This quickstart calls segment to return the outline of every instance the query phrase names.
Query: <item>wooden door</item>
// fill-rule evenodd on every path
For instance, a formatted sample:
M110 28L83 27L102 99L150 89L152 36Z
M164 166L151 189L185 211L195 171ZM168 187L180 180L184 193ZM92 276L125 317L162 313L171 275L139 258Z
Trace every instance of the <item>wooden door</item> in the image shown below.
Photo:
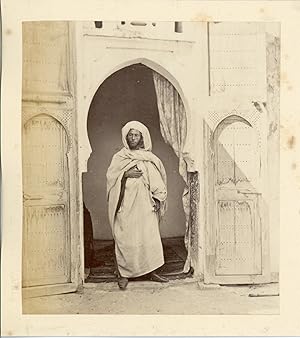
M68 139L64 127L53 117L46 115L38 115L27 122L23 129L23 265L23 286L26 295L42 295L56 293L68 292L76 289L77 285L71 280L71 233L69 209L70 199L69 173L67 151L68 153Z
M211 192L211 209L212 214L209 235L212 239L213 253L209 260L208 273L206 277L206 282L217 282L222 284L256 283L266 281L266 265L264 252L266 244L266 220L264 216L265 210L263 198L263 186L262 182L263 174L262 144L259 132L244 119L238 116L230 116L223 120L215 130L212 140L212 176L209 184L213 185Z

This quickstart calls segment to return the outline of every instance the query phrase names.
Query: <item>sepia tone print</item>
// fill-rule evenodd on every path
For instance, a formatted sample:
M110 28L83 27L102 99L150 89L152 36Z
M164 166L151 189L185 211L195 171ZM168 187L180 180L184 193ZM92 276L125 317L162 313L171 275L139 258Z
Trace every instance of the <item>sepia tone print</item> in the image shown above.
M23 253L22 258L23 314L279 314L279 155L280 25L276 23L252 22L204 22L92 21L88 22L41 21L23 23L22 155L23 163Z

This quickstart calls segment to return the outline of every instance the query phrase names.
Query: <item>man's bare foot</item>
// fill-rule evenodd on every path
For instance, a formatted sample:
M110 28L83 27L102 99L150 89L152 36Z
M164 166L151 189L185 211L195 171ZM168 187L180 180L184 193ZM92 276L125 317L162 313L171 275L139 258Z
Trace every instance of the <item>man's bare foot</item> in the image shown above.
M121 290L125 290L128 284L128 279L124 277L119 277L118 281L118 285Z

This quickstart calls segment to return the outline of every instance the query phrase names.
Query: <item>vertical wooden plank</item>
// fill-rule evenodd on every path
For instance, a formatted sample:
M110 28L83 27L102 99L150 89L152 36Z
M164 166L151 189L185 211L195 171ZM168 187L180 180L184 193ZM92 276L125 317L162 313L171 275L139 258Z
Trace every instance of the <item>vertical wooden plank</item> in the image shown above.
M40 206L26 206L24 212L25 212L24 223L25 228L24 243L24 258L23 287L42 285L47 285L59 283L65 283L70 282L69 276L68 251L66 238L67 236L65 224L67 220L66 210L64 205Z
M260 167L260 160L261 156L259 147L258 142L258 134L256 130L252 127L242 122L235 122L234 125L235 151L235 179L238 184L244 183L249 184L248 188L254 191L261 191L261 187L259 185L258 187L260 175L259 169Z
M235 269L235 262L234 260L235 254L235 202L234 201L218 201L218 208L217 231L216 254L216 269L215 271L216 275L228 274L232 273Z
M262 212L258 206L257 200L263 188L258 185L260 173L259 169L260 159L260 152L257 132L247 121L236 115L232 115L224 120L218 126L214 134L215 164L215 177L214 181L215 187L214 204L216 208L214 224L216 230L215 253L216 257L215 266L215 279L222 280L226 277L226 282L253 281L253 276L262 274L262 260L261 253L262 247L260 221L259 213Z
M66 162L67 142L66 135L61 125L53 119L44 115L41 115L31 120L24 127L23 147L24 183L24 189L29 193L40 192L51 191L58 189L65 189L67 178L65 168Z
M233 126L227 125L218 136L217 145L216 159L217 161L217 170L216 174L217 176L217 180L216 184L219 185L227 184L234 181L235 160L235 153L234 155L235 148L234 139Z
M33 143L44 139L46 142L33 150L30 141L26 143L27 134L24 128L23 147L23 152L29 154L23 163L25 169L27 165L27 173L24 177L24 209L28 207L35 208L42 205L50 207L63 206L63 212L47 217L47 223L51 223L53 229L60 224L62 214L65 220L66 232L60 239L66 241L57 243L68 252L65 261L68 272L68 278L63 280L62 276L48 279L48 283L64 283L62 284L48 284L44 281L42 286L36 286L24 289L24 294L44 295L60 292L69 292L76 289L83 279L83 271L80 277L78 270L82 253L79 250L80 233L79 224L80 218L78 176L77 122L75 97L76 77L74 70L76 58L74 45L73 24L66 22L24 22L23 27L23 93L22 97L23 123L29 120L37 125L31 131ZM43 112L54 119L34 119ZM58 156L59 150L64 148L66 150ZM47 240L51 240L52 236L48 235ZM49 137L52 144L48 144ZM40 283L35 280L34 284Z
M243 274L261 274L261 261L257 261L256 250L257 246L261 248L261 243L256 243L256 238L258 241L259 237L257 234L257 218L255 212L255 204L253 200L246 199L248 200L241 200L236 202L236 222L235 226L236 232L236 273ZM259 266L256 265L259 263Z
M68 22L55 22L55 23L44 21L40 22L27 22L23 26L23 88L24 92L43 93L55 93L66 94L70 92L68 77Z
M68 145L66 133L62 125L52 117L45 115L40 115L28 121L24 128L23 168L24 182L24 202L23 273L23 287L61 283L70 283L70 237L69 214L69 192L67 162L67 149Z
M264 34L261 34L261 23L229 23L225 22L217 23L211 22L209 25L209 43L210 87L210 94L213 96L227 95L242 97L247 97L252 99L264 101L266 94L266 74L265 59L266 52L264 46Z

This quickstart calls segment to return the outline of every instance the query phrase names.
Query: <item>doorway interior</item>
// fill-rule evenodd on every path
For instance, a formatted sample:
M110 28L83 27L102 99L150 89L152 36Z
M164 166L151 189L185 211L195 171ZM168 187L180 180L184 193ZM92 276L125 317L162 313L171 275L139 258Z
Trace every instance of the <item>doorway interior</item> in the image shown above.
M165 265L160 269L160 273L171 279L191 277L191 272L186 274L182 272L187 255L184 243L185 225L185 216L182 203L182 194L184 187L184 182L178 171L178 159L171 147L165 143L161 135L158 109L152 69L142 64L134 64L118 71L105 80L96 93L90 106L88 118L88 133L92 151L88 164L88 171L83 174L83 196L85 212L84 222L86 282L103 282L116 280L116 273L114 255L114 245L108 220L106 194L106 172L114 153L122 148L121 129L129 120L137 120L145 124L149 129L153 145L153 151L163 162L166 169L168 180L168 210L160 227L165 257Z

